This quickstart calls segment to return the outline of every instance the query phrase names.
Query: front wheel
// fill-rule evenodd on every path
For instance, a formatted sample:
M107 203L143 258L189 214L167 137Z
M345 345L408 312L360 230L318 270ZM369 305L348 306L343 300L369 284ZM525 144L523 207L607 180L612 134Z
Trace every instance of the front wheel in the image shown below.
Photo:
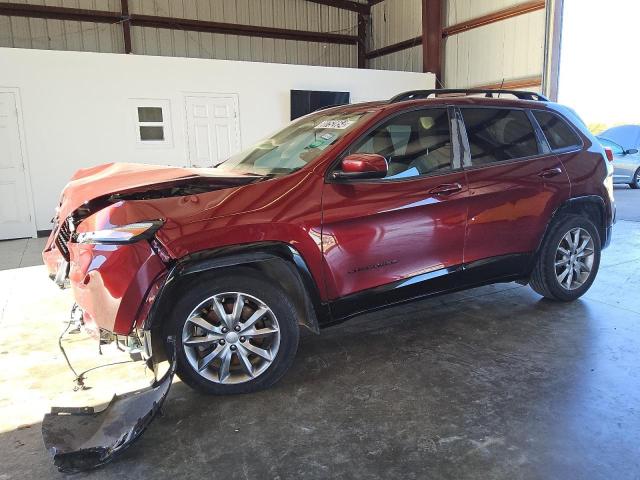
M632 182L628 185L633 189L640 189L640 168L638 168L635 173L632 179Z
M253 272L248 270L241 273L222 274L218 277L205 276L192 283L176 304L165 335L174 335L177 340L177 374L188 385L204 393L220 395L252 392L270 387L282 377L292 363L297 349L299 334L294 307L283 291L259 277Z
M596 276L599 267L601 251L601 242L597 229L591 221L584 217L576 215L568 215L554 223L544 241L530 280L531 287L538 293L546 298L565 302L575 300L584 294L591 286Z

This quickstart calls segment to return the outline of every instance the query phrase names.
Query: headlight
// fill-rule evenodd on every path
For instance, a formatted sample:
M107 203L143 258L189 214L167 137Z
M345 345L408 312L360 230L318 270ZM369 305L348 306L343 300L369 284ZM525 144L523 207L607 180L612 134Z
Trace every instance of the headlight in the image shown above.
M148 221L119 226L108 229L89 232L79 233L76 237L76 243L82 243L125 244L134 243L144 239L148 239L152 237L155 232L162 226L163 221L158 220Z

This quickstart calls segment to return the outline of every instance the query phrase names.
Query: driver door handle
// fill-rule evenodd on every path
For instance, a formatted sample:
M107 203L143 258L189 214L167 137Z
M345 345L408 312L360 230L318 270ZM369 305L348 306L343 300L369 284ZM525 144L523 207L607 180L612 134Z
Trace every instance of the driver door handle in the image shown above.
M538 175L539 177L544 178L550 178L558 175L562 173L562 169L560 167L556 167L554 168L546 169L541 171Z
M462 190L462 186L458 183L453 183L451 184L442 184L429 190L429 194L443 195L447 195L452 194L458 192Z

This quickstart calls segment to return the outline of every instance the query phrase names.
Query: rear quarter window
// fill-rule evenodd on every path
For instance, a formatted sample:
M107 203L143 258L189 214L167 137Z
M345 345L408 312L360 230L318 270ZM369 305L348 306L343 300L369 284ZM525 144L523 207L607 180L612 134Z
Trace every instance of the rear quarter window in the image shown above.
M540 111L533 111L533 114L540 126L552 150L560 150L580 147L582 143L579 137L568 123L559 116L553 113Z

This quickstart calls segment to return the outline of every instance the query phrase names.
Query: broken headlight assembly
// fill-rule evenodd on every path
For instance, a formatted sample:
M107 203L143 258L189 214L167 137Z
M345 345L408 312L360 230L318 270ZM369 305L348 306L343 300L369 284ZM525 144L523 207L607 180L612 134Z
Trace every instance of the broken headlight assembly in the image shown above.
M115 226L108 229L79 233L75 237L76 243L93 244L126 244L135 243L141 240L150 239L161 226L163 225L164 221L160 220L139 222L121 226Z

